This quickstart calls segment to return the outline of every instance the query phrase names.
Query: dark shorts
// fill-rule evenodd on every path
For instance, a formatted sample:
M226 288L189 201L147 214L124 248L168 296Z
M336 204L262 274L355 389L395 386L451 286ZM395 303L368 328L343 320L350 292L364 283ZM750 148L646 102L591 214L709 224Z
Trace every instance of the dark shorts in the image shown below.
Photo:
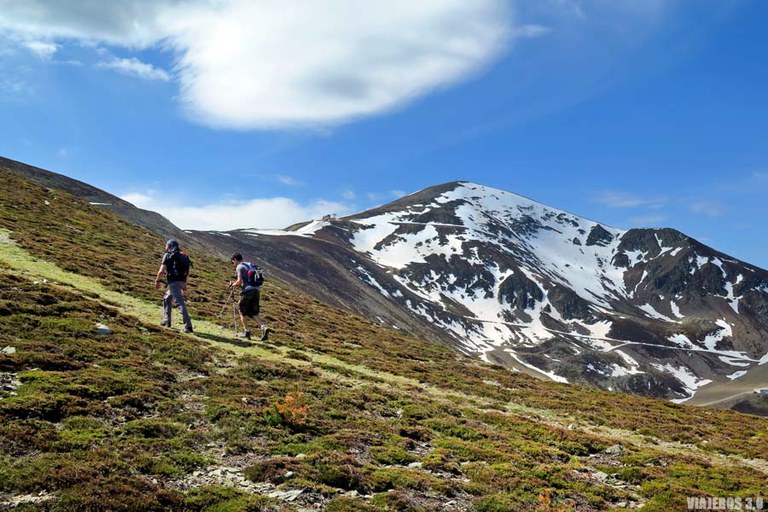
M239 303L239 310L242 315L248 317L258 316L260 309L260 291L257 289L243 291Z

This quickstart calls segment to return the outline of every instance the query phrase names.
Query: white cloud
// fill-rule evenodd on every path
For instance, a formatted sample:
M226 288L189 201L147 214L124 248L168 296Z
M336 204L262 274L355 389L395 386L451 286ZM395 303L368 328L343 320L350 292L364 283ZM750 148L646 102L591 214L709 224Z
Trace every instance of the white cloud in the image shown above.
M388 2L335 0L292 2L255 3L243 0L232 0L221 10L201 9L198 16L189 15L173 24L174 35L169 41L178 50L183 103L189 115L210 125L234 128L277 128L333 125L397 108L432 90L461 80L479 71L501 52L507 35L504 2L497 0L419 0L392 0Z
M170 75L164 70L157 68L150 64L141 61L134 57L132 58L113 58L109 60L100 62L97 65L102 68L111 69L119 72L123 74L149 80L170 81Z
M136 193L126 194L121 198L141 208L158 212L182 229L209 230L227 230L243 228L280 229L296 223L319 218L327 214L346 215L354 212L352 205L321 199L316 199L303 204L289 198L282 197L253 199L245 201L226 201L199 206L187 206L168 203L167 199L157 197L153 191L145 193Z
M285 185L292 186L299 186L303 185L303 183L289 176L283 175L278 175L277 177L277 181Z
M135 49L162 48L173 51L181 87L179 98L187 115L209 126L241 129L333 126L359 118L397 109L436 89L454 84L478 73L500 56L512 36L510 3L506 0L392 0L385 2L370 0L298 0L291 2L239 0L123 0L119 2L36 0L0 0L0 27L29 38L64 41L98 42ZM163 72L126 58L114 67L141 76L163 79ZM523 27L519 35L531 37L542 34L540 27Z
M53 43L41 41L26 41L21 45L41 59L46 60L50 60L56 53L59 49L60 45Z
M127 201L140 208L147 209L151 209L159 203L155 198L155 191L148 191L146 194L142 193L131 193L120 196L123 200Z
M341 195L342 195L343 198L348 200L352 200L356 198L356 194L353 190L349 189L342 191Z
M202 3L179 0L125 0L114 2L87 0L69 0L65 2L60 0L0 0L0 28L34 39L79 39L87 42L102 41L110 44L134 47L146 47L155 43L162 38L162 29L157 22L162 13L174 8L182 8L186 5Z
M609 208L627 208L648 207L656 209L661 208L668 202L667 198L660 197L650 198L637 196L633 194L624 192L607 190L599 192L593 195L592 200Z

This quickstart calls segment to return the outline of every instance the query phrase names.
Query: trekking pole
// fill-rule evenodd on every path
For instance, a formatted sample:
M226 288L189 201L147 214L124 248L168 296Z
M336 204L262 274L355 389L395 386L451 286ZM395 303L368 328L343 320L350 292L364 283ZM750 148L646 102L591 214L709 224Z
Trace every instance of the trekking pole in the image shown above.
M233 334L236 338L238 329L237 328L237 313L235 303L233 299L232 303L233 317Z
M218 317L221 317L229 304L229 302L233 300L234 292L234 288L232 288L230 292L228 297L226 298Z

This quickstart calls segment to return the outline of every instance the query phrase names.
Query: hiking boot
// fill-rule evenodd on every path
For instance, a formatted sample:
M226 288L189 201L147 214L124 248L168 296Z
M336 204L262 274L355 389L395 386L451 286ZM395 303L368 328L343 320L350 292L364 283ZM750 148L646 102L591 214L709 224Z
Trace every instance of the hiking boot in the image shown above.
M160 325L164 327L171 327L171 324L169 320L164 320L162 321L161 321Z
M194 332L192 327L190 326L188 326L184 328L184 333L190 334Z
M260 341L267 341L268 339L269 330L267 326L262 324L261 329L262 335L261 333Z
M240 339L251 340L251 334L250 330L246 330L242 333L236 333L235 332L234 337Z

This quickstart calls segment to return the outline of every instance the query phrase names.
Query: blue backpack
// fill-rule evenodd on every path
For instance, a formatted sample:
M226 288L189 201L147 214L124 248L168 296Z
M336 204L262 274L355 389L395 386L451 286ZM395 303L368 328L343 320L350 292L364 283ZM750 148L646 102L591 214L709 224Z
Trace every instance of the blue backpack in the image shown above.
M260 267L256 266L249 262L243 262L247 269L245 282L249 286L259 287L263 285L264 281L264 277L262 269Z

